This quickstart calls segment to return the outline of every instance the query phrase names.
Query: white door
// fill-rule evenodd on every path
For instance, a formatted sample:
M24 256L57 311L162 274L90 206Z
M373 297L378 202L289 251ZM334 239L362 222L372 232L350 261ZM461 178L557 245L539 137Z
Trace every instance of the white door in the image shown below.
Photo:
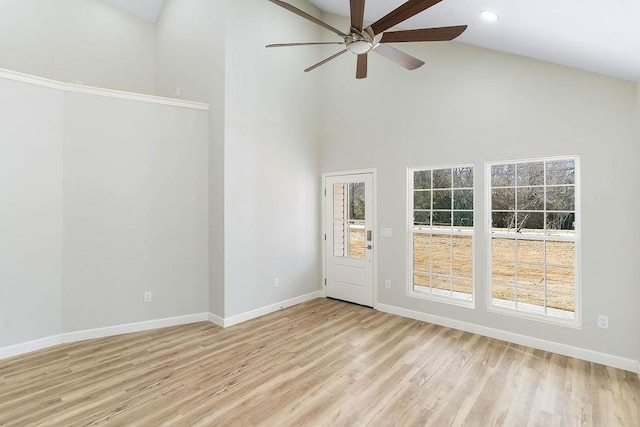
M326 296L367 306L373 307L374 299L374 279L373 232L374 228L373 207L373 173L363 173L325 177L325 262Z

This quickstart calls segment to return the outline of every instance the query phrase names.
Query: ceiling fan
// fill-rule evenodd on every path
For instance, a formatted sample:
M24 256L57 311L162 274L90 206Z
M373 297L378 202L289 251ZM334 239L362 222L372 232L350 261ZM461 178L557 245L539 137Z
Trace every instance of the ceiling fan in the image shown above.
M268 0L333 32L342 38L343 42L319 42L272 44L266 46L267 48L296 46L319 45L344 45L345 49L304 70L309 72L347 52L357 55L357 61L356 78L362 79L367 77L367 69L368 53L372 51L379 54L409 70L413 70L423 66L424 62L395 48L386 43L440 41L451 41L466 31L467 25L397 31L386 31L392 27L433 6L443 0L409 0L369 26L364 28L364 18L365 0L350 0L351 28L347 34L305 12L283 1L277 0Z

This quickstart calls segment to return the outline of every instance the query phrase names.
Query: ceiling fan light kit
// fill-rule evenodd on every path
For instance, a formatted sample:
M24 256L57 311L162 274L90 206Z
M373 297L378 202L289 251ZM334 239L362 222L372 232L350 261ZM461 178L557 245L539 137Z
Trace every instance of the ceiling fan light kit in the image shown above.
M358 55L366 54L373 48L373 44L371 42L364 40L354 40L346 44L348 50L352 53Z
M348 33L343 32L295 7L283 1L277 0L268 0L334 33L344 40L340 42L317 42L269 44L266 48L317 45L344 45L343 50L306 69L305 72L311 71L347 52L357 55L356 79L367 78L367 71L368 53L372 51L394 62L408 70L413 70L423 66L424 62L395 48L386 43L449 41L455 39L466 30L467 25L399 31L386 31L391 28L435 5L443 0L409 0L369 26L364 29L364 20L365 0L350 0L351 27Z

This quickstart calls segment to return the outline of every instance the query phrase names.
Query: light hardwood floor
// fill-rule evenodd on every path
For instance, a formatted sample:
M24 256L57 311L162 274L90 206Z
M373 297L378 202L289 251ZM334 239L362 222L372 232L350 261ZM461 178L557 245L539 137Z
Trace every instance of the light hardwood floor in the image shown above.
M54 425L231 426L241 425L294 426L409 426L414 425L453 426L640 426L640 382L636 374L400 317L333 300L318 299L227 329L201 323L65 345L0 362L0 426Z

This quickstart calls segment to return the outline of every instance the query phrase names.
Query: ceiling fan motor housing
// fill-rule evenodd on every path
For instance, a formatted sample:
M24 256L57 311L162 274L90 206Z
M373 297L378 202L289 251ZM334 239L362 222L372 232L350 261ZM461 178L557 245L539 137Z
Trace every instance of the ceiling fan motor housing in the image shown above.
M349 36L345 38L346 47L352 54L360 55L368 53L374 46L372 42L363 36L357 33L352 32Z

